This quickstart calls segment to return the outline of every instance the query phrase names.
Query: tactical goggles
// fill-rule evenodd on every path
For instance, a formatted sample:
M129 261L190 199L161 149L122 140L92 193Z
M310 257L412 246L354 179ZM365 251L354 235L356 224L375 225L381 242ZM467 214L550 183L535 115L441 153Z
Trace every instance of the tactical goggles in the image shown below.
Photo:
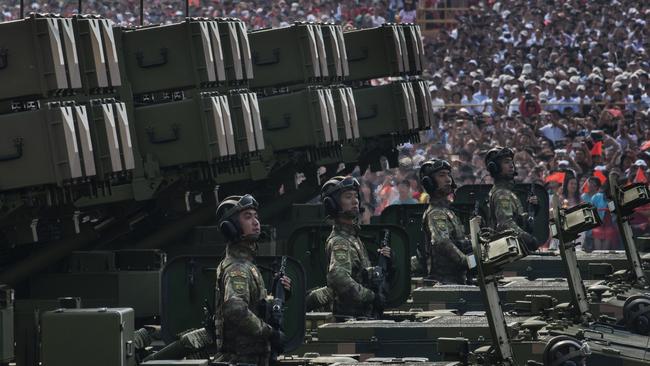
M237 213L245 210L250 209L258 210L259 204L251 194L247 194L238 199L236 204L225 213L223 217L230 217ZM234 197L231 198L234 200Z
M445 160L434 160L436 161L429 162L429 163L434 171L442 170L444 169L448 170L452 170L452 168L450 164Z

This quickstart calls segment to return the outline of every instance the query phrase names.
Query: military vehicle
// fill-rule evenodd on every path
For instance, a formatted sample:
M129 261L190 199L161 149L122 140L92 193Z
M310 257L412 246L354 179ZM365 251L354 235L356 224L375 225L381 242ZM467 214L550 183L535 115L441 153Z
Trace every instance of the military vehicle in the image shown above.
M650 338L636 335L601 323L588 321L584 301L580 291L582 284L578 282L579 274L576 267L572 267L569 279L574 297L574 301L568 313L570 317L563 320L557 319L548 323L538 320L530 320L522 325L527 331L514 337L509 336L497 292L496 276L503 268L505 264L525 256L525 250L516 238L503 233L492 235L486 238L480 235L480 216L471 221L471 233L481 289L488 310L487 315L493 339L497 341L489 348L475 352L479 358L483 357L491 364L522 364L527 360L549 364L571 359L578 364L586 359L587 364L613 363L618 364L645 364L649 362L646 350ZM555 205L553 231L562 246L576 239L579 233L592 228L598 225L598 215L593 206L584 205L568 210L561 210ZM575 264L575 251L570 247L562 254L568 267ZM546 347L535 346L536 342L542 342Z

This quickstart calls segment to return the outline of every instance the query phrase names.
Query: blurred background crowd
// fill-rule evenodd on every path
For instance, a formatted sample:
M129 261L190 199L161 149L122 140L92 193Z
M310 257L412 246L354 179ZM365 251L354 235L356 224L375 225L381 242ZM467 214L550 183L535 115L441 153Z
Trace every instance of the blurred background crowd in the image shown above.
M584 244L585 249L620 249L620 243L614 222L607 210L607 175L616 170L630 182L647 182L650 153L650 3L642 0L539 0L461 1L463 8L455 8L453 25L426 32L425 43L429 63L424 77L429 80L438 126L422 134L420 143L400 145L399 166L376 172L356 172L363 185L364 222L391 204L425 203L428 198L417 181L417 173L421 163L432 158L444 158L452 162L454 176L459 186L466 184L491 183L483 162L485 151L497 145L510 147L516 150L515 160L519 182L543 184L550 194L559 194L567 207L587 200L598 207L606 225L589 234ZM260 0L251 1L190 0L190 16L237 17L246 21L251 29L286 26L297 20L335 22L350 28L375 27L387 22L417 22L417 8L456 7L459 1L409 0ZM82 12L101 14L120 24L139 24L140 2L132 0L82 0ZM170 23L184 20L184 1L154 0L145 2L144 23ZM76 13L78 1L44 0L26 3L26 11ZM19 2L2 0L0 22L19 18ZM633 222L634 230L646 233L650 220L650 209L640 208ZM426 20L436 17L427 13Z

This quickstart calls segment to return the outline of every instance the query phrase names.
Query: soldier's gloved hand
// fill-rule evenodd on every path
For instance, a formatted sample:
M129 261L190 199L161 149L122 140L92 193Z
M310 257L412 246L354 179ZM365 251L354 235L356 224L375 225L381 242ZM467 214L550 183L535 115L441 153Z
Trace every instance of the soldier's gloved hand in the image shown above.
M528 253L533 252L538 249L539 245L536 238L532 235L526 232L522 232L519 236L520 239L524 242L525 248L524 248Z
M385 308L386 300L384 294L380 292L375 292L375 297L373 303L373 308L377 311L381 311Z
M464 253L462 254L467 254L472 253L473 250L471 241L466 239L460 239L462 240L458 240L457 244L460 251Z
M280 330L273 328L273 330L270 336L269 341L272 349L277 352L280 353L284 351L284 347L286 342L286 337L284 333Z

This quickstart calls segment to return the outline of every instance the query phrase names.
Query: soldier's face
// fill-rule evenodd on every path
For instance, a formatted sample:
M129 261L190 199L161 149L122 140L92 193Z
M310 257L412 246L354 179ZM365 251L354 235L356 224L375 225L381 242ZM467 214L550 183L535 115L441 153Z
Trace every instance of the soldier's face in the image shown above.
M259 236L261 231L261 226L258 217L257 211L253 209L248 209L241 212L239 216L240 224L243 236Z
M434 176L435 180L436 180L436 184L439 190L446 195L452 193L452 186L451 188L452 181L451 172L448 170L441 170L436 172Z
M504 177L510 178L514 177L514 173L515 169L513 161L514 160L510 157L506 157L502 159L501 159L500 163L501 173Z
M342 212L354 212L359 213L359 198L358 193L354 190L347 190L342 192L340 196L340 204Z

